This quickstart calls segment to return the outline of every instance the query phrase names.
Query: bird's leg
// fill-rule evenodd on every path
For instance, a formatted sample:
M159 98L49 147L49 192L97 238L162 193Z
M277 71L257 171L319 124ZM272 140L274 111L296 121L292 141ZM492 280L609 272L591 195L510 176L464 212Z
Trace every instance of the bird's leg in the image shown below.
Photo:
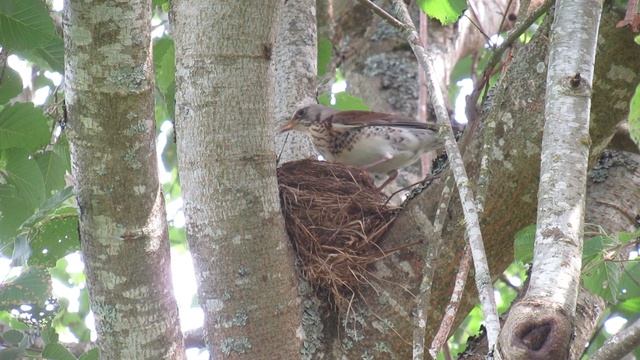
M381 186L376 189L380 191L384 188L384 187L390 183L396 178L398 174L397 170L393 170L387 174L389 176Z

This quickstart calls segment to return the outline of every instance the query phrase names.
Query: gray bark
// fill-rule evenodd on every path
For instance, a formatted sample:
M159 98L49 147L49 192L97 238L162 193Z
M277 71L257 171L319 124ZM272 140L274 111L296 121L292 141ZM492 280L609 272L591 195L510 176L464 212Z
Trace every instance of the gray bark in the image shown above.
M482 202L481 226L485 236L487 253L493 275L500 273L512 262L514 234L523 227L535 222L535 217L542 131L548 33L541 31L530 43L517 49L513 60L505 71L504 79L495 87L493 97L486 113L482 114L482 134L471 139L464 157L467 170L473 183L478 177L481 159L484 155L488 176L483 184L487 194ZM411 349L411 322L409 316L415 299L405 289L416 294L424 256L422 245L398 253L379 262L372 271L374 275L382 279L376 291L365 291L368 308L358 313L358 342L345 335L343 342L351 344L348 348L342 347L337 335L327 330L327 337L335 347L337 356L357 357L365 353L374 354L374 348L397 358L409 358ZM634 45L632 34L622 29L615 29L616 13L609 13L606 21L601 27L603 36L599 45L598 61L610 66L596 67L592 113L593 127L600 127L609 120L609 114L622 119L625 111L618 104L629 102L640 73L640 63L632 59L640 56L640 49ZM447 304L457 268L464 246L464 225L458 220L462 216L458 199L452 199L443 234L445 246L437 263L431 298L431 308L427 330L427 343L431 339ZM415 211L422 211L430 218L434 215L442 190L441 181L436 181L433 185L409 203L385 237L384 244L390 248L407 245L417 241L431 241L423 236L424 230ZM463 300L456 325L462 320L475 301L474 291L468 291ZM360 29L371 22L359 19L359 28L352 23L353 18L345 18L349 23L343 32L353 37L364 32ZM591 140L601 149L608 141L604 131L594 131ZM360 61L372 55L354 46L349 54L355 57L352 61ZM370 85L369 91L385 92L389 89ZM324 329L335 329L336 324L329 321L324 324ZM385 42L376 44L376 48L386 45L398 49L402 48ZM621 81L620 74L628 74L629 80ZM407 79L397 78L401 83Z
M438 88L437 81L440 77L434 66L434 57L432 51L426 52L419 42L417 32L413 24L406 6L401 0L392 0L393 6L398 17L410 28L405 31L409 43L426 76L431 102L434 108L440 128L440 136L445 137L445 147L463 209L465 228L465 236L468 242L472 255L475 272L476 287L478 291L488 336L489 347L493 350L500 330L500 325L495 301L493 288L479 222L479 217L476 202L460 151L452 130L451 123L445 103L442 89ZM433 236L440 235L433 232Z
M282 9L278 22L278 26L274 51L275 77L275 121L274 128L290 118L298 108L315 102L315 98L317 67L317 40L315 0L297 0L286 2ZM280 157L279 162L281 163L313 156L315 152L308 136L295 131L276 135L276 149Z
M173 1L173 26L176 45L176 124L179 168L185 206L187 235L197 274L199 300L205 315L205 341L213 358L256 359L292 359L298 357L305 333L301 326L300 310L292 251L284 229L276 183L272 103L273 81L271 58L280 0L256 2L249 6L241 2L183 1Z
M621 331L608 339L602 347L592 356L592 360L616 360L622 358L636 349L640 344L640 319L637 319Z
M561 1L556 2L555 18L551 30L551 42L546 84L545 123L542 144L540 182L538 196L537 227L532 271L529 286L523 299L513 305L501 335L500 348L505 359L566 358L572 338L582 259L584 213L588 160L590 141L589 133L590 103L598 31L602 4L598 1Z
M169 247L164 202L157 176L153 89L153 72L150 48L151 3L144 0L125 2L103 1L98 4L67 0L65 4L65 99L68 112L68 136L71 147L72 171L80 214L80 235L92 311L95 315L101 359L184 359L183 342L179 327L177 306L171 290Z

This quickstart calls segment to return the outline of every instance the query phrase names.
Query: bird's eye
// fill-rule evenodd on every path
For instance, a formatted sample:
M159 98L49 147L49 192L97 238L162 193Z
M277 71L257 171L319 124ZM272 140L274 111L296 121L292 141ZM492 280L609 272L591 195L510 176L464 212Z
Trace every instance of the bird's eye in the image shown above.
M306 113L306 108L305 108L298 110L295 115L296 118L300 119L305 117Z

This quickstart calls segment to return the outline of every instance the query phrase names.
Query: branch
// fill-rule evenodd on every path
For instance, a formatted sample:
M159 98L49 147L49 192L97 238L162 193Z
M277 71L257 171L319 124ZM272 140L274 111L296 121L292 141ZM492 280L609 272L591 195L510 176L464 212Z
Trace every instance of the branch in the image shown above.
M487 64L486 68L489 69L493 68L500 60L503 54L515 41L521 35L543 14L547 11L553 2L552 0L545 0L542 6L538 8L525 20L512 30L504 41L496 48Z
M439 328L433 339L430 349L430 353L433 358L436 358L437 353L441 350L446 343L454 323L460 304L468 276L471 264L471 254L468 246L465 248L463 257L460 262L459 268L457 273L451 298L445 312Z
M637 347L640 346L640 318L618 333L608 339L602 347L598 349L591 359L594 360L609 360L620 359L631 352Z
M424 356L424 345L427 321L426 315L429 311L430 298L436 262L442 243L442 238L431 224L427 216L421 211L415 211L415 215L419 215L417 219L426 229L424 238L432 240L428 244L423 266L423 275L419 289L419 293L416 299L416 309L413 318L414 323L413 332L413 360L422 360Z
M481 90L489 80L489 79L493 73L493 70L501 59L504 53L515 41L517 39L543 14L547 11L553 2L552 0L545 0L545 2L539 7L528 17L522 22L519 21L515 28L511 31L507 37L493 52L487 64L481 81L477 84L467 106L475 106Z
M470 189L468 177L464 168L463 161L452 131L448 112L444 102L442 91L437 84L436 77L430 54L426 53L421 43L415 27L409 15L406 5L400 0L393 0L392 2L395 12L400 19L401 23L398 27L402 29L418 61L424 70L428 80L429 92L436 114L437 119L440 124L440 132L445 140L445 146L454 174L464 212L467 236L472 252L476 274L476 283L486 322L490 347L495 345L500 328L493 292L492 283L479 225L478 215L472 190ZM366 0L364 4L380 15L382 10L370 2ZM381 15L386 19L391 21L387 15Z
M522 300L513 306L505 323L499 346L501 353L511 359L550 358L566 358L572 338L581 267L584 215L589 148L590 144L589 127L592 83L598 30L602 5L598 0L577 1L558 0L552 30L546 83L545 116L541 155L540 180L538 192L537 225L531 280L526 294Z
M400 21L380 7L374 3L369 0L358 0L359 2L368 7L375 13L387 21L387 22L401 31L405 31L408 29L407 25Z
M413 360L422 360L424 356L424 344L426 333L427 318L425 314L429 313L430 302L435 266L442 244L442 229L447 216L447 211L452 194L453 182L453 177L449 174L446 178L441 197L440 203L436 212L431 234L427 234L432 240L429 244L424 261L423 270L423 276L420 284L419 291L416 301L416 309L414 318L413 339ZM430 222L425 215L423 219L418 219L421 223L430 224ZM420 211L416 211L416 214L424 214Z

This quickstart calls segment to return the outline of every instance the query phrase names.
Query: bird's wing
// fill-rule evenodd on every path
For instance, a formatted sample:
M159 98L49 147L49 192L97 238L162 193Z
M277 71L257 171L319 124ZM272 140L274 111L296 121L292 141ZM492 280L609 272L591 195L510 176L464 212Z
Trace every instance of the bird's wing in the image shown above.
M375 126L383 126L404 127L429 130L437 130L436 125L434 124L418 122L408 117L401 115L366 111L342 111L332 115L330 119L332 126L336 128L357 128Z

